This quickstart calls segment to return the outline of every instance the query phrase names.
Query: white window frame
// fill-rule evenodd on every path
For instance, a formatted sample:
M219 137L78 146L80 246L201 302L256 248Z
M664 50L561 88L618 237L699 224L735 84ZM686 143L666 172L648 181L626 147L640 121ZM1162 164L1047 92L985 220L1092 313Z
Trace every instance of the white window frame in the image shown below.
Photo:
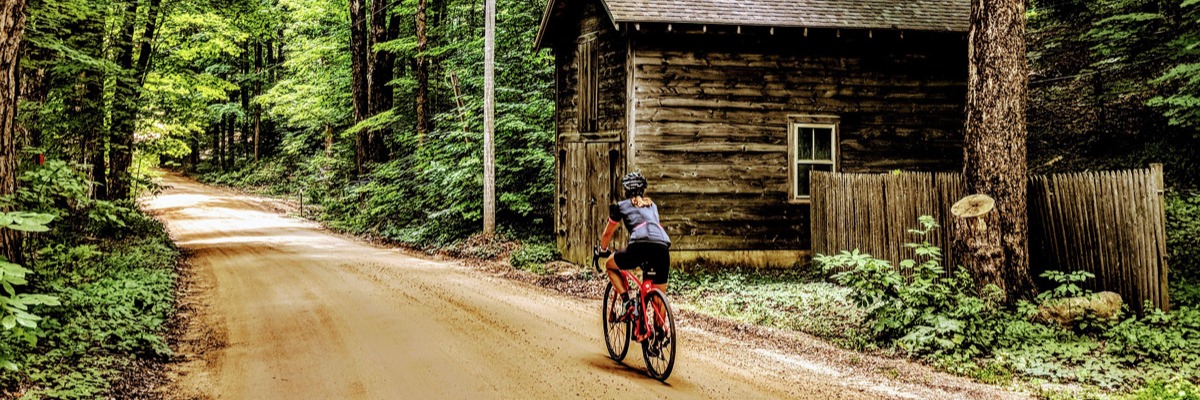
M789 179L788 196L789 202L798 203L809 203L812 195L799 195L798 187L799 183L798 164L815 165L830 165L830 171L834 172L838 170L840 151L839 139L840 135L839 120L837 116L791 116L788 126L788 159ZM831 160L798 159L797 148L799 130L805 128L830 129L832 135L830 144L831 148ZM815 153L816 146L814 137L813 149Z

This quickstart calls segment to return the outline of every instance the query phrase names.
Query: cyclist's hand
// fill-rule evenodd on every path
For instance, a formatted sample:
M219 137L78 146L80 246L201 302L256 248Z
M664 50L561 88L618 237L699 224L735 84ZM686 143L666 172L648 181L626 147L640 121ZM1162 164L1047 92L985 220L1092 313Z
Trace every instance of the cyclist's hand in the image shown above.
M600 258L607 258L611 256L613 252L609 249L601 249L595 254Z

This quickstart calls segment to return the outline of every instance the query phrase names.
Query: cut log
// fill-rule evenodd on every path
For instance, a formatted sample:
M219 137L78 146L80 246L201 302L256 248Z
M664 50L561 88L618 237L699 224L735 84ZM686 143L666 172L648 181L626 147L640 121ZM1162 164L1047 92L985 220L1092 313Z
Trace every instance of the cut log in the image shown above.
M1007 292L1004 278L1001 273L1003 266L1003 256L1002 238L999 229L988 229L999 225L1000 217L996 211L994 199L984 194L974 194L965 197L954 204L951 209L954 220L954 232L960 236L956 244L960 244L955 250L963 264L971 274L980 290L991 284L997 286L1002 294Z

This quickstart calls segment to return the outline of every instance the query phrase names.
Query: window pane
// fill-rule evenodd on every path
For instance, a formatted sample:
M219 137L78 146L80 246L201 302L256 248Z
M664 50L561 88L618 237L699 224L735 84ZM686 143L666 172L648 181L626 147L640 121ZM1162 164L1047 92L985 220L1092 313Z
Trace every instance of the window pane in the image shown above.
M809 166L811 167L813 171L821 171L830 172L834 169L832 164L818 164L817 165L813 165Z
M814 155L813 159L820 160L832 160L833 156L833 143L832 139L833 133L833 129L823 128L814 129L814 136L815 142Z
M796 160L805 160L812 159L813 152L812 145L813 144L812 140L813 128L797 128L797 133L795 142L796 146Z
M811 170L813 166L808 164L797 164L796 169L796 188L795 192L797 197L809 196L810 176Z

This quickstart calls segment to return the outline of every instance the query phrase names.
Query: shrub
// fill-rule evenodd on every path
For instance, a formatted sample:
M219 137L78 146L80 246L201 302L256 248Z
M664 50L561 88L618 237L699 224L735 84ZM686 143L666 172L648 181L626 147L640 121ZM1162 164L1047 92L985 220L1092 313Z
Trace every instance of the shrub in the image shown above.
M1186 192L1178 193L1172 192L1167 196L1166 207L1166 223L1168 252L1170 256L1171 279L1169 290L1173 303L1200 306L1200 192Z
M998 289L989 285L981 295L974 289L975 285L968 273L961 268L949 277L942 277L941 250L924 239L921 243L907 243L921 260L902 260L896 269L888 261L877 259L856 250L831 256L819 255L813 260L837 282L853 289L852 297L860 307L868 309L868 319L872 325L872 332L878 340L892 341L911 354L946 356L964 360L987 353L995 343L994 337L1003 316L998 305ZM919 220L922 228L909 230L921 240L938 226L931 216L922 216Z
M533 271L538 271L542 269L546 263L559 259L560 255L555 245L546 243L529 243L521 246L511 253L509 257L509 262L512 267L519 269Z

